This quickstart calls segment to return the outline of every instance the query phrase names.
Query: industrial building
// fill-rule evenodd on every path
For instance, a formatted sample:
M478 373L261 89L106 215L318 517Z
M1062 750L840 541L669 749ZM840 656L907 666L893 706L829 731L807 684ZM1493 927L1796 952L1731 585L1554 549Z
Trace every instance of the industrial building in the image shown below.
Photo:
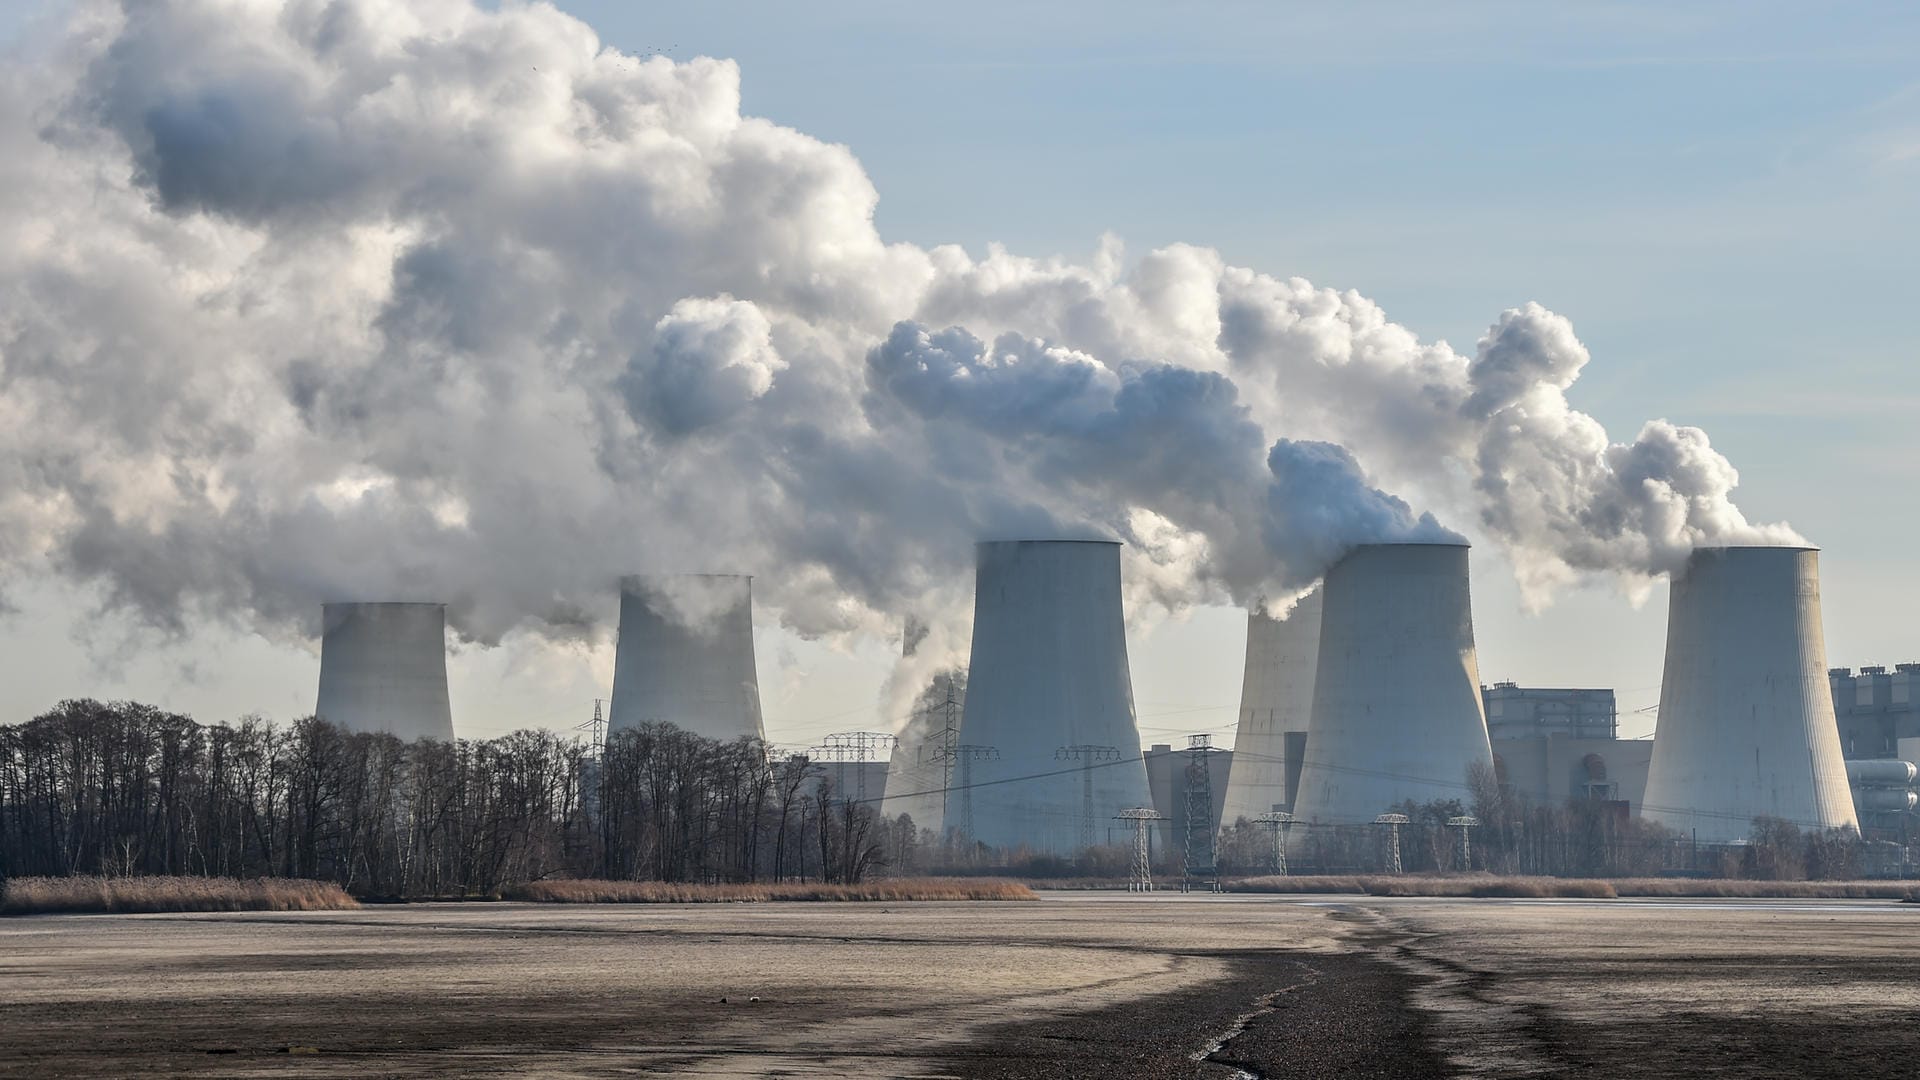
M1789 547L1698 548L1672 581L1664 677L1643 815L1705 844L1745 840L1756 817L1780 818L1806 828L1857 828L1827 676L1820 602L1818 554L1814 549Z
M351 731L388 733L408 741L421 739L454 740L447 680L444 605L433 603L372 602L323 604L323 637L316 714L324 720Z
M1559 805L1571 799L1595 799L1626 804L1630 813L1638 813L1643 804L1653 744L1651 740L1622 740L1617 737L1617 709L1612 689L1521 687L1511 682L1499 682L1483 690L1483 700L1497 777L1508 789L1538 805Z
M725 741L741 738L765 739L753 647L750 578L741 575L691 574L626 578L622 583L619 632L608 726L609 734L648 723L668 723L703 737Z
M1233 819L1225 817L1231 773L1237 756L1236 750L1175 748L1172 744L1153 744L1143 754L1153 808L1163 819L1154 823L1154 857L1177 862L1188 832L1189 806L1199 804L1188 797L1195 790L1190 782L1189 765L1200 762L1204 781L1208 819L1201 824L1215 832L1233 824ZM1108 822L1110 836L1124 840L1119 823Z
M950 826L993 848L1068 855L1104 838L1106 825L1121 809L1147 806L1149 796L1132 696L1121 594L1119 543L1087 540L1012 540L979 543L972 646L954 770L957 801L949 799Z
M1215 820L1224 828L1237 820L1292 807L1298 790L1312 708L1321 630L1322 592L1317 588L1299 599L1284 616L1274 617L1261 610L1249 611L1244 675L1232 769L1226 781L1223 804Z
M1469 800L1468 776L1475 767L1493 768L1474 646L1468 575L1468 547L1463 544L1364 544L1345 556L1325 576L1312 714L1294 815L1303 825L1364 825L1402 801Z
M1859 669L1830 668L1828 678L1843 755L1849 759L1871 759L1895 757L1914 760L1901 751L1902 740L1920 740L1920 663L1900 663L1890 671L1885 666L1866 666Z
M1901 663L1890 672L1883 666L1829 669L1828 677L1841 745L1860 823L1876 836L1906 841L1913 831L1915 809L1920 803L1915 763L1920 761L1920 664Z

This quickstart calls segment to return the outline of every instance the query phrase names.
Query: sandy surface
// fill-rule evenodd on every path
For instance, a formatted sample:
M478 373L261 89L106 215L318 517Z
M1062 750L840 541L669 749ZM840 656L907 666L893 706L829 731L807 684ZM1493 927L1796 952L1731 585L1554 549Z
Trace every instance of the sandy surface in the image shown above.
M1534 902L1093 894L1026 903L633 906L431 905L332 913L37 917L0 920L0 1075L414 1076L1098 1076L1756 1075L1913 1076L1920 1050L1920 907L1866 902Z

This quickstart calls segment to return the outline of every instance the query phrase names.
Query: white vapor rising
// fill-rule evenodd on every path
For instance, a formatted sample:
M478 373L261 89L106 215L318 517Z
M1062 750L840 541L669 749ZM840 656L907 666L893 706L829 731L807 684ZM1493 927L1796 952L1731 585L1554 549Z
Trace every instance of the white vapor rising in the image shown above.
M755 573L755 603L803 634L891 633L902 611L962 619L975 539L1097 533L1125 539L1133 598L1168 606L1298 592L1353 543L1452 536L1389 490L1485 527L1540 593L1584 571L1649 576L1672 569L1695 544L1792 541L1785 527L1750 527L1728 498L1737 475L1698 430L1653 422L1630 444L1614 444L1563 396L1588 358L1567 321L1532 304L1504 314L1472 359L1419 339L1362 297L1225 265L1214 251L1177 245L1127 263L1111 239L1086 263L885 243L872 223L877 193L849 150L739 112L739 70L728 60L637 59L603 46L587 26L546 6L484 10L464 0L181 0L81 7L57 43L0 64L0 581L47 572L100 588L108 605L170 632L221 619L285 638L312 630L324 599L444 599L461 634L488 643L519 627L559 637L603 633L622 574L700 570Z

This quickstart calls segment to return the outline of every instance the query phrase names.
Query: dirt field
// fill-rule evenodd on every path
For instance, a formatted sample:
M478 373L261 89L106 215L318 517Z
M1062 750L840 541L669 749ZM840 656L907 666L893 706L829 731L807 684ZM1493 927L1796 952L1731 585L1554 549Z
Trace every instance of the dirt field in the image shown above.
M679 1076L1256 1077L1915 1075L1920 1033L1920 906L1865 901L1599 902L1073 894L1034 903L712 905L583 908L506 904L371 908L357 912L28 917L0 921L0 1075L410 1076L415 1075Z

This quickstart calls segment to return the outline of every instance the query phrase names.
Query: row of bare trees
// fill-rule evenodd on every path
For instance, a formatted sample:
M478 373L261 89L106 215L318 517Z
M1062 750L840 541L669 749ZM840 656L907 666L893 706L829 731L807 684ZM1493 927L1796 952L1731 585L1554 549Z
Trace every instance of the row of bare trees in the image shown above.
M855 882L885 863L889 831L869 806L837 797L822 770L802 757L775 761L757 740L717 743L663 724L618 732L601 749L545 731L521 731L495 739L405 743L389 735L346 732L313 717L280 727L252 717L233 725L206 725L144 704L74 700L20 725L0 726L0 880L10 875L149 874L304 877L336 881L360 896L484 895L507 883L561 876L673 881L817 880Z

